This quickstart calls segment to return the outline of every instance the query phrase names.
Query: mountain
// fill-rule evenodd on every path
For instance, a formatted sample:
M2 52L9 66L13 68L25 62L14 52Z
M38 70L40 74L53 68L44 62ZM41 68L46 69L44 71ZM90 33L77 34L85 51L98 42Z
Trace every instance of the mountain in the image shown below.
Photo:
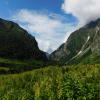
M86 64L92 63L90 64L95 63L100 63L100 19L99 19L95 21L93 21L76 31L71 34L66 42L62 44L59 48L50 55L50 59L53 61L55 61L62 64L77 64L81 63Z
M27 31L23 29L17 24L11 21L3 20L5 19L0 19L0 57L15 59L20 59L22 60L27 59L25 60L29 59L42 60L46 60L47 58L45 53L39 49L37 41L36 42L35 37L31 36Z
M53 51L50 47L47 51L49 54L53 52Z

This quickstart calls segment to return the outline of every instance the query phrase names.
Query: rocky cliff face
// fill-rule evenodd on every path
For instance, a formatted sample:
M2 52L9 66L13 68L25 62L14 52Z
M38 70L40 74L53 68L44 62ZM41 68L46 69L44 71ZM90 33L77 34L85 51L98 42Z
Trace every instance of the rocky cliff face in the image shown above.
M19 59L33 59L46 60L47 58L46 59L46 55L43 51L39 50L37 42L34 37L29 34L28 33L27 31L23 29L17 24L13 22L4 20L2 19L0 19L0 57L10 58Z
M100 61L100 18L99 20L92 22L83 27L76 31L71 34L66 42L67 43L62 44L59 48L50 55L50 59L54 61L57 61L63 64L69 64L84 63L99 63Z

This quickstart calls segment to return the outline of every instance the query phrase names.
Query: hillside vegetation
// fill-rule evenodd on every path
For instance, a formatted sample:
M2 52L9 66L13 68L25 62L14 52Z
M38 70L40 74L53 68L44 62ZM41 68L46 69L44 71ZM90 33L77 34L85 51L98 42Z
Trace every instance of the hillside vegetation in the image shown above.
M17 24L11 21L3 20L5 19L0 19L0 57L11 59L26 60L41 60L46 61L47 59L45 52L41 51L38 46L38 44L34 36L30 35L27 31L22 28Z
M20 60L10 59L4 58L0 58L0 75L3 74L10 74L19 73L31 70L44 67L48 64L45 62L44 64L44 61L40 60L36 61L38 60Z
M64 43L56 50L52 53L51 52L50 59L53 61L57 61L62 64L77 64L81 63L86 64L93 64L100 63L100 19L97 20L92 22L91 22L88 24L84 26L72 33L71 34L65 43Z
M32 71L19 74L9 75L1 75L0 78L0 100L100 100L100 65L98 64L94 64L96 65L84 65L68 66L60 67L54 66L50 66Z

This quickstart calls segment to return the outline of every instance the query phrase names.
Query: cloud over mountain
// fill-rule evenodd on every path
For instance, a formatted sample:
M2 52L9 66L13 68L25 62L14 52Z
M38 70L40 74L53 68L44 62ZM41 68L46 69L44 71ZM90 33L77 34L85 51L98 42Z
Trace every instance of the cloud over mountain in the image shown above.
M63 42L67 32L72 29L73 25L71 23L67 23L65 20L67 19L65 18L60 15L52 13L46 12L42 12L31 10L23 9L19 11L13 16L13 20L18 23L24 28L28 30L29 32L35 36L39 44L39 46L42 50L47 51L51 50L50 49L54 50Z
M100 18L100 10L99 12L100 8L100 0L64 0L64 2L62 6L62 8L68 15L69 13L76 17L79 21L80 25L82 25L86 24L91 21L93 21L99 18Z

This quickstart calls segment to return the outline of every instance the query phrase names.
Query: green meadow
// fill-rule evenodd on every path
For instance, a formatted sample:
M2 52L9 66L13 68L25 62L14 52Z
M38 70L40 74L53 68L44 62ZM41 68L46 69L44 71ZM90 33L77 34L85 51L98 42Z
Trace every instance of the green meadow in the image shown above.
M18 74L0 75L0 100L100 100L100 66L99 64L96 64L92 65L82 65L64 66L49 66L44 68L36 69L35 70L22 73ZM8 70L10 70L6 68L4 69L1 66L0 70Z

